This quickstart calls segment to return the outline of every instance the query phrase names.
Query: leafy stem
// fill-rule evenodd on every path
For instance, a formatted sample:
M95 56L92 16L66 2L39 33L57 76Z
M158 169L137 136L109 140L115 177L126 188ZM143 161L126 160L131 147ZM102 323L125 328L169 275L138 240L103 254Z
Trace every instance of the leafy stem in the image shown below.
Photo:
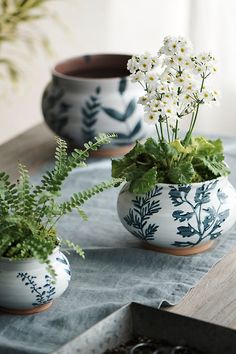
M69 213L75 209L84 220L88 218L81 208L87 200L96 195L121 182L123 180L114 178L109 181L98 184L87 190L75 193L64 202L60 202L57 198L61 196L62 185L71 170L79 166L85 166L85 160L89 156L89 152L97 149L105 143L109 143L114 135L102 134L93 142L89 142L84 145L84 150L75 149L70 156L67 151L67 146L66 142L57 137L57 146L55 154L55 165L52 171L46 171L38 185L31 185L28 171L24 165L19 164L19 181L15 184L10 184L9 177L5 172L0 172L0 256L7 257L11 259L21 259L33 257L48 265L48 270L53 277L53 271L48 258L55 248L60 243L58 239L55 226L60 218ZM81 253L81 249L77 247L77 251Z

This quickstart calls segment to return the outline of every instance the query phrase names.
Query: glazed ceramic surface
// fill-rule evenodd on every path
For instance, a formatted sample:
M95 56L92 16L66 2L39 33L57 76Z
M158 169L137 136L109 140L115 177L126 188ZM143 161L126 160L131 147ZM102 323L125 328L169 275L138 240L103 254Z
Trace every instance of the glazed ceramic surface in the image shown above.
M67 288L71 277L70 272L70 266L68 261L64 254L59 251L57 248L54 253L49 258L53 267L54 267L57 276L55 285L52 282L52 278L48 273L45 265L33 259L11 261L6 258L0 258L0 307L8 309L26 310L50 303L53 300L62 295Z
M118 211L119 217L126 229L139 239L147 242L157 247L170 249L191 248L195 247L216 239L231 228L236 220L236 191L225 176L219 179L188 185L177 185L159 184L151 191L143 195L137 195L130 193L128 189L129 185L127 183L120 192L118 199Z
M117 137L110 146L105 146L103 149L107 150L121 148L134 143L136 139L141 139L147 135L147 129L142 122L143 110L141 106L137 104L138 97L142 94L142 90L139 84L131 83L126 66L129 55L108 55L96 55L80 57L66 61L57 65L54 69L52 81L47 87L44 93L42 103L42 108L46 123L57 135L65 139L73 147L82 147L84 143L92 139L100 133L116 133Z

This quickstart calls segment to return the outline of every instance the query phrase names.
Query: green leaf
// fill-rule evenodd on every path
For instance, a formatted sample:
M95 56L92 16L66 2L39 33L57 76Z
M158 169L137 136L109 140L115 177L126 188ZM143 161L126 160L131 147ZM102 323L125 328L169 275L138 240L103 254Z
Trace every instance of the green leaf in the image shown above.
M112 177L115 178L119 178L124 176L124 171L127 166L129 166L129 161L128 164L126 160L119 159L121 160L112 160Z
M200 157L194 160L198 173L202 175L203 178L203 174L205 171L206 179L211 179L216 177L225 176L229 174L230 172L229 168L226 165L224 161L219 160L218 161L216 156L212 156L214 157ZM209 176L209 172L211 173ZM202 174L200 173L203 172Z
M161 148L160 144L159 144L152 138L148 138L145 143L144 145L144 149L147 154L151 155L154 159L158 160L160 156L160 154L162 154Z
M224 158L224 153L223 144L221 140L219 139L215 139L217 140L209 140L209 141L213 146L212 155L216 156L216 155L223 160Z
M177 150L169 144L166 142L162 142L161 141L160 146L164 154L161 158L164 159L164 158L168 158L168 160L170 160L174 157L179 156L179 154Z
M152 168L143 174L142 177L139 178L132 181L130 185L130 191L134 193L141 194L147 193L149 191L155 187L156 183L156 180L157 174L155 166L154 168Z
M156 183L165 183L186 184L205 181L221 176L228 175L230 171L224 162L223 146L220 139L214 140L208 140L203 137L192 138L187 147L183 146L182 140L176 140L171 143L165 141L157 142L152 138L148 138L144 144L137 142L133 149L122 158L112 164L113 177L121 177L130 182L130 191L135 185L135 189L139 191L138 183L143 184L143 176L152 168L156 171L155 175ZM140 190L143 190L142 184Z
M183 162L178 165L179 166L171 167L167 173L170 183L181 184L186 184L190 183L191 180L195 173L194 169L191 162Z
M193 150L193 146L189 145L186 147L183 146L182 142L178 139L179 140L174 140L174 141L170 143L171 147L175 149L179 154L190 154Z
M210 153L213 153L214 149L214 144L213 144L205 138L201 136L197 137L192 138L192 144L191 144L195 149L195 154L198 155L206 155Z

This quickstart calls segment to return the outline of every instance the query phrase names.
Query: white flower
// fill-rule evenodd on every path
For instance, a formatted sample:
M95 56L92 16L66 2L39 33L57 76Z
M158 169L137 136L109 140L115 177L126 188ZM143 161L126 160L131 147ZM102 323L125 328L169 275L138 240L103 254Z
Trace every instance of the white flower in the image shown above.
M160 80L158 83L156 90L158 93L159 94L164 94L162 93L167 94L172 93L173 89L173 87L172 83L164 80Z
M131 72L131 77L132 81L141 83L145 93L142 97L140 97L138 102L143 105L145 116L145 121L150 124L168 120L168 122L178 120L184 116L196 110L199 104L209 104L218 102L218 96L216 91L210 90L205 86L205 80L212 72L216 71L215 62L215 58L209 53L202 53L195 55L192 51L192 46L190 42L182 37L170 37L165 37L163 45L158 52L157 56L153 56L148 53L132 57L128 63L128 68Z
M154 72L147 72L145 78L145 82L148 84L150 84L156 81L157 79L157 78Z
M183 64L185 60L185 56L181 54L179 54L175 56L174 59L175 63L180 66L182 66L182 64Z
M211 91L213 98L214 103L217 107L219 104L220 94L217 90L213 90Z
M191 53L192 49L192 45L191 42L182 37L171 37L169 36L164 38L164 44L161 48L159 52L159 55L185 55Z
M152 56L152 59L151 57L153 68L154 68L159 65L160 65L160 60L158 56Z
M194 99L188 92L186 92L182 94L179 97L179 103L180 101L183 105L184 106L190 104L191 104Z
M146 83L148 91L150 92L151 91L157 90L159 85L160 79L158 74L152 71L146 73L144 82Z
M151 125L153 125L157 123L158 121L158 113L156 112L149 111L145 113L144 118L145 122Z
M152 59L150 58L145 57L147 56L141 56L139 62L139 70L143 71L144 72L150 71L152 68Z
M150 109L154 112L158 112L160 108L160 100L156 99L152 99L154 100L150 101Z
M197 74L205 75L205 76L214 72L217 70L215 64L215 58L210 54L212 53L201 53L197 55L196 55L191 58L194 65L194 70L196 74L199 73Z
M144 96L139 97L138 102L138 104L144 105L147 104L148 100L148 98L146 95Z
M133 56L132 58L128 60L127 64L127 68L131 73L135 73L139 68L139 64L137 56Z
M183 69L185 69L189 71L190 73L194 67L193 63L191 59L191 58L186 56L183 61L181 65Z
M141 82L145 79L145 75L142 71L138 71L130 75L131 79L131 82Z
M175 101L174 103L172 99L167 99L165 96L160 102L159 107L159 111L160 111L162 116L166 116L167 118L176 116L177 114L177 106Z
M174 80L176 74L176 70L173 69L169 67L168 67L161 73L163 74L159 75L161 81L163 82L165 81L170 82Z
M214 92L214 91L204 89L203 91L198 93L198 99L203 103L207 104L211 104L216 101L216 96Z

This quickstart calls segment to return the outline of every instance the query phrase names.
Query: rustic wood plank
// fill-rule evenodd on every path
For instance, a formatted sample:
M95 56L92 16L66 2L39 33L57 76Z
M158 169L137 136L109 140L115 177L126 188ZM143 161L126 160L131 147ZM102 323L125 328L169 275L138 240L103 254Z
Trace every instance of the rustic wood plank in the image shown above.
M236 247L233 250L214 266L201 280L197 286L190 290L190 291L182 300L179 304L167 309L168 311L192 317L236 329Z
M177 313L236 329L236 248L235 248L212 268L201 280L183 299L180 303L165 310ZM4 170L8 172L13 180L17 178L16 167L16 162L20 161L28 166L30 173L35 172L44 163L54 156L55 144L54 136L44 124L40 124L0 147L0 170Z
M8 142L0 146L0 171L6 171L10 176L12 180L16 180L18 176L17 173L17 163L20 162L24 164L29 168L30 174L35 172L43 163L47 161L54 156L55 147L56 145L54 136L46 126L45 124L40 124L33 128L20 135Z

